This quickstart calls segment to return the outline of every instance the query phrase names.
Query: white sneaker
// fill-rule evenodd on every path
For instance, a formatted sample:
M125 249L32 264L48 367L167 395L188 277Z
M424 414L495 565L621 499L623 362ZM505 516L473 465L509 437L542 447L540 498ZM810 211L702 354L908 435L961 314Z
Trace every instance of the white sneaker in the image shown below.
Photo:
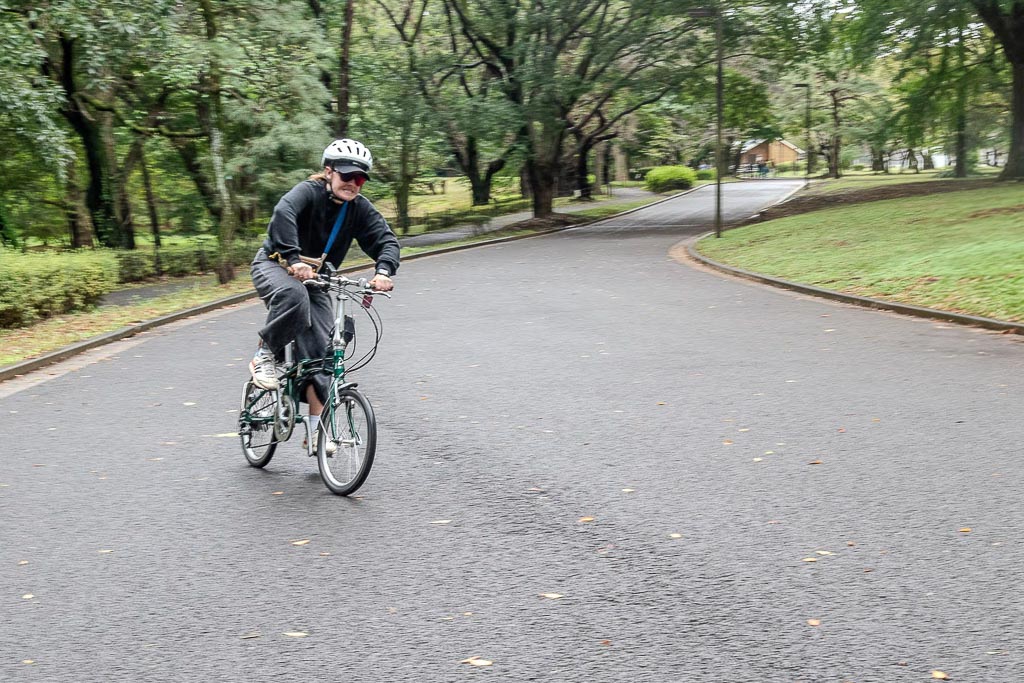
M328 438L325 447L326 455L331 456L335 454L337 449L336 443ZM313 441L312 450L313 454L317 454L318 446L319 431L313 433ZM307 446L308 442L304 438L303 445L303 449L309 450Z
M253 383L258 387L267 390L277 390L279 387L279 382L277 377L275 361L272 354L265 352L260 352L253 359L250 364L250 369Z

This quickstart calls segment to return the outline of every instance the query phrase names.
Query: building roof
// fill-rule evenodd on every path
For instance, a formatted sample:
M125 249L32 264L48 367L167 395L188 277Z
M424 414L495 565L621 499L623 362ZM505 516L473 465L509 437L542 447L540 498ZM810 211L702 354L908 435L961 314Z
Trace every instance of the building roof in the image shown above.
M804 150L784 139L769 140L767 139L757 139L745 142L742 148L741 152L744 153L764 143L776 141L795 151L799 154L804 154Z

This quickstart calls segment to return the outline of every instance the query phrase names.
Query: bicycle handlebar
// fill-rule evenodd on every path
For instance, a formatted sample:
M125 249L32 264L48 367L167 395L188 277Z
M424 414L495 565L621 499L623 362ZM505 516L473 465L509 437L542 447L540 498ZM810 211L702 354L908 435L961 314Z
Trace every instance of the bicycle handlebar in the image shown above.
M333 287L344 291L351 294L359 294L382 295L388 298L392 298L390 293L377 290L370 287L366 278L361 278L354 280L338 274L320 273L314 278L302 281L304 285L315 287L325 291Z

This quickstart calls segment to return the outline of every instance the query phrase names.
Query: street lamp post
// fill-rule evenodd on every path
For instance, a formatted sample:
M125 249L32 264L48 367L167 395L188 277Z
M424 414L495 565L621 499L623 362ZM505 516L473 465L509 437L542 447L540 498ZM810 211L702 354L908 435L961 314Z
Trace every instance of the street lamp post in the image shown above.
M722 147L724 107L724 78L723 65L724 61L723 46L723 17L718 5L689 9L687 14L693 18L710 17L715 17L716 53L716 136L715 159L716 175L715 230L716 238L720 238L722 231L722 178L725 161Z
M793 86L796 88L802 88L806 90L806 111L805 118L806 140L806 170L805 175L808 180L812 174L811 139L811 87L809 83L798 83Z

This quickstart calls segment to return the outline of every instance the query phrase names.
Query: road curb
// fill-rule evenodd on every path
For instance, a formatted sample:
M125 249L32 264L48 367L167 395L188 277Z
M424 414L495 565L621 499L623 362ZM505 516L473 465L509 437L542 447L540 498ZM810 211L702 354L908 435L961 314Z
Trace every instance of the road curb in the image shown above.
M0 382L24 375L98 347L134 336L142 332L190 317L247 301L258 296L253 290L220 299L188 309L138 323L49 352L38 357L0 368ZM456 246L442 247L403 257L403 262L417 259L556 233L623 216L701 189L697 187L629 210L598 219L523 235L489 239ZM347 274L361 271L370 268L368 264L343 268L338 272Z
M698 242L715 233L707 233L685 241L686 252L690 258L697 262L719 271L769 285L832 300L880 310L886 310L910 316L940 320L959 324L1024 335L1024 324L952 312L848 294L770 276L721 263L700 254L695 248Z

